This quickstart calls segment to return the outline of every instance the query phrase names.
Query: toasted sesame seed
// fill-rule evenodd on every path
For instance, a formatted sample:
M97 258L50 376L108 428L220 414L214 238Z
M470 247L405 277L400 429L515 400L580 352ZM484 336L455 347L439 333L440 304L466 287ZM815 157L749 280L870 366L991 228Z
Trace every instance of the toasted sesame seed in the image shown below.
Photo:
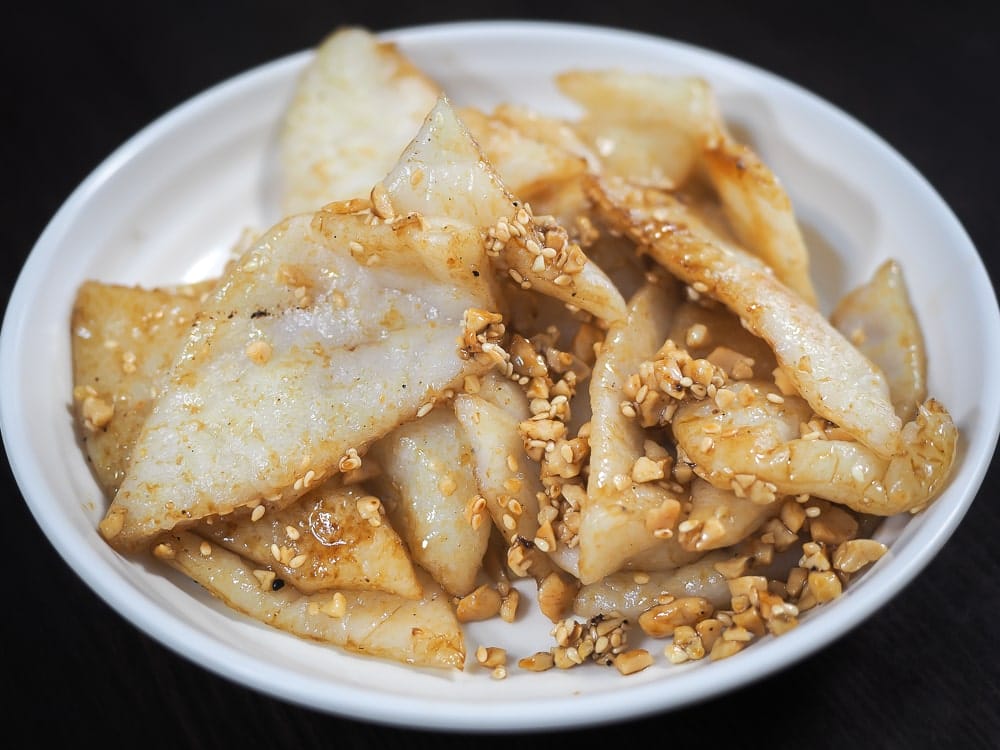
M330 600L324 605L319 610L331 617L339 619L343 617L346 613L347 607L347 600L343 593L339 592L335 592Z
M264 364L271 358L272 352L272 347L267 341L258 340L249 344L245 351L246 357L256 364Z
M127 374L131 374L136 372L137 368L136 364L137 358L134 352L128 351L122 354L122 370Z
M160 559L166 559L164 560L174 559L176 555L176 551L173 546L167 543L159 543L154 547L153 552L154 556Z
M265 512L265 505L259 505L254 508L251 514L251 520L254 522L258 521L264 516Z
M83 401L82 410L82 414L84 425L89 431L93 432L105 427L109 424L114 414L114 405L107 402L95 396L87 396Z
M510 477L503 481L503 488L509 492L514 493L520 491L522 484L521 480L514 477Z
M371 192L370 197L373 213L380 218L385 219L392 219L395 213L388 191L382 183L376 183Z
M349 471L355 470L361 467L362 461L355 448L350 448L340 460L338 466L339 470L345 473Z

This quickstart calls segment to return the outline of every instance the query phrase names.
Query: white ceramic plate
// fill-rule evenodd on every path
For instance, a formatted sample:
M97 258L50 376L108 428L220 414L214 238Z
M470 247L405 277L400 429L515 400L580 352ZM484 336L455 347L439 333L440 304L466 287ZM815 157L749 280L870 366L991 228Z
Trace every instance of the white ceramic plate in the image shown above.
M503 101L519 102L555 115L575 113L551 83L551 75L566 67L613 67L706 77L717 91L726 117L749 138L790 190L811 245L825 309L890 256L900 259L929 345L929 390L950 409L962 433L957 469L943 496L923 515L889 520L880 533L892 550L836 601L808 613L800 627L779 638L764 638L733 659L674 667L661 657L653 667L627 678L598 666L537 674L511 668L509 678L499 682L471 663L464 673L422 671L305 642L228 611L188 581L120 557L97 535L105 504L76 443L68 405L71 392L69 313L78 284L88 278L150 285L201 278L216 271L242 227L264 228L277 218L266 190L276 124L309 52L278 60L207 91L151 125L120 148L75 191L40 237L12 294L2 333L2 429L9 460L29 507L61 556L94 591L138 627L190 661L269 695L320 710L393 725L460 730L524 730L606 723L670 709L744 685L816 651L870 615L916 575L950 536L977 492L995 447L1000 419L1000 381L982 374L1000 371L1000 320L987 275L969 239L946 205L914 169L872 133L827 103L781 79L723 56L667 40L614 30L542 23L492 22L421 27L385 34L442 84L455 102L489 107ZM504 646L514 659L551 646L550 623L536 613L514 626L498 622L468 627L469 651L481 643Z

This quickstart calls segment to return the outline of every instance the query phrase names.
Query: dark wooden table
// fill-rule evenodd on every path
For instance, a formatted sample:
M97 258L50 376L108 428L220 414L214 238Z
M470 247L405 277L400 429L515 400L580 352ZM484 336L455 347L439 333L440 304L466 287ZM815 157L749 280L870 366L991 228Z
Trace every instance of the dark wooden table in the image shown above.
M963 222L996 281L1000 278L996 97L1000 35L986 3L944 2L927 11L884 2L870 12L853 3L694 2L440 3L440 11L393 10L393 3L269 2L174 2L147 7L138 3L22 3L5 12L2 59L2 186L3 299L7 299L23 262L46 223L78 182L127 137L188 97L246 68L313 45L338 24L355 22L376 30L428 22L488 17L560 19L632 28L694 43L749 61L806 87L852 114L890 142L928 178ZM981 492L954 536L920 576L873 617L809 659L764 680L677 712L550 737L507 737L504 741L635 743L641 735L674 747L1000 748L1000 565L999 467L996 458ZM365 747L454 748L497 738L409 731L314 712L247 690L180 658L130 625L94 595L49 545L25 505L5 463L6 513L3 520L12 575L5 605L3 663L5 733L47 746L206 747Z

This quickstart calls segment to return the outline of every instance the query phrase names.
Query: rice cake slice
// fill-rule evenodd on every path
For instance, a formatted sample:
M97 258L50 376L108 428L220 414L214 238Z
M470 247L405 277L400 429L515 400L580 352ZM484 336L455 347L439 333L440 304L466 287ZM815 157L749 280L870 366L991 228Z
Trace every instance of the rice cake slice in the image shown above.
M167 535L153 551L160 560L192 579L229 607L267 625L307 639L339 647L361 655L384 658L420 667L463 670L466 654L463 632L448 598L427 574L422 572L423 597L413 600L378 591L334 591L304 594L288 586L276 589L257 577L239 556L188 531L178 531Z
M211 281L185 287L153 289L90 280L83 283L78 290L71 314L71 351L74 391L74 409L79 435L97 481L109 499L113 497L130 463L132 448L178 350L196 315L201 299L215 283Z
M291 101L285 111L278 140L281 209L284 215L315 211L327 202L368 196L372 186L384 177L419 128L441 92L438 85L416 67L393 43L382 42L368 30L344 26L323 39L297 81Z
M399 213L395 221L379 210L383 203L403 203L398 194L412 192L413 184L388 181L372 192L383 199L371 209L350 202L287 218L271 229L229 269L203 307L138 438L131 467L101 525L102 535L120 551L135 550L159 532L211 515L223 515L257 500L284 507L340 468L341 461L363 454L368 445L459 384L466 375L486 371L493 359L461 347L467 309L496 309L483 241L483 231L496 220L496 197L509 196L494 172L486 174L492 193L467 192L458 197L456 187L474 183L489 170L484 157L464 158L477 148L446 103L439 103L403 157L407 169L451 178L422 185L426 214Z
M383 591L412 599L420 598L422 591L413 563L401 538L391 524L379 514L368 515L364 511L372 499L362 488L341 486L336 477L301 498L288 508L265 513L258 511L259 516L246 512L208 520L196 528L197 533L261 567L273 571L277 577L305 593L336 589Z

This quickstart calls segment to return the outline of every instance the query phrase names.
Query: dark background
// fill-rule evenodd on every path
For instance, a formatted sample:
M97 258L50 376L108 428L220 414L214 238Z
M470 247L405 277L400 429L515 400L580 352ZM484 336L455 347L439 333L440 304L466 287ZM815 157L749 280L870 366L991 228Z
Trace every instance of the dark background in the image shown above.
M432 10L383 2L176 2L142 3L23 3L5 11L0 67L3 72L0 243L5 252L0 296L5 302L32 244L72 189L118 145L160 115L205 88L257 64L312 46L337 25L353 22L377 30L436 21L494 17L571 20L640 30L703 46L763 67L822 96L874 129L922 172L954 210L983 256L995 285L999 276L995 99L1000 62L1000 36L992 4L949 2L918 8L880 2L873 11L852 3L699 2L437 3ZM548 743L668 743L673 747L948 748L1000 747L1000 569L998 562L1000 468L995 458L982 490L954 536L920 576L871 619L794 667L713 700L663 715L551 736L501 738L506 746L540 738ZM5 734L63 746L226 747L396 747L448 749L498 738L401 730L312 712L257 694L200 669L147 638L105 605L62 561L31 518L5 463L3 477L7 508L3 528L12 576L5 596L3 663Z

